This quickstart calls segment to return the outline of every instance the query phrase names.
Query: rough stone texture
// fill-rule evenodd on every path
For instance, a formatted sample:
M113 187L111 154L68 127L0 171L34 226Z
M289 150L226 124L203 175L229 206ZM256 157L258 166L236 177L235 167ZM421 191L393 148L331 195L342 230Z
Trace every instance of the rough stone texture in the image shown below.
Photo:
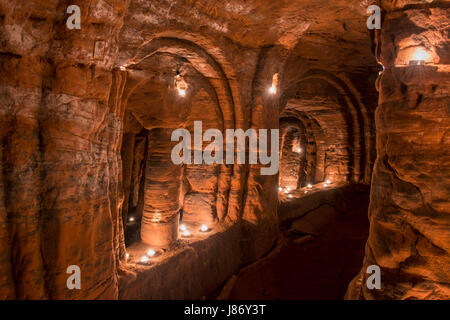
M449 255L450 235L450 178L449 129L450 125L449 72L449 50L448 29L449 13L448 6L437 4L429 8L414 1L384 1L385 8L388 12L385 17L378 45L379 58L385 68L379 79L380 99L376 117L377 127L377 157L373 178L369 216L371 224L364 265L360 274L350 285L348 298L383 299L450 299L450 259ZM368 276L365 272L367 267L374 264L381 266L382 280L382 290L368 290L365 283ZM429 50L430 54L424 66L408 66L412 52L419 47Z
M212 296L222 283L240 266L243 254L241 245L242 231L241 225L235 225L225 231L209 235L207 241L203 239L191 239L189 244L184 243L174 249L163 259L155 259L150 265L134 264L128 269L128 274L120 278L120 286L119 299L131 300L136 299L200 299L205 296ZM131 247L129 251L132 259L135 252L145 252L145 246L143 249ZM176 265L176 272L173 271Z
M359 288L356 281L349 292L359 298L448 298L449 191L448 6L443 2L381 1L386 15L381 33L366 31L366 7L375 1L336 0L280 1L251 0L213 1L173 0L75 0L82 13L82 30L67 30L66 25L68 1L24 1L0 0L0 225L0 299L98 299L133 298L198 298L219 286L239 265L253 262L272 249L285 213L277 207L278 198L287 203L290 199L277 193L279 180L296 188L333 179L333 189L342 183L370 183L374 161L378 153L372 185L371 226L364 267L375 262L383 268L385 290L375 293ZM181 127L192 131L194 121L203 120L203 129L281 129L280 150L293 150L286 128L297 128L304 154L282 156L281 177L260 175L261 165L174 165L170 159L171 147L170 132ZM148 249L149 245L168 248L159 266L140 269L136 257L127 262L126 255ZM179 242L178 229L179 217L190 226L207 223L215 232ZM82 271L82 290L66 290L67 266L78 265ZM426 66L406 67L415 46L423 45L431 54ZM376 73L380 70L373 52L386 68L377 82L380 93L375 144ZM174 284L191 270L195 276L178 292L171 291ZM184 98L177 93L175 75L182 74L188 86ZM302 201L300 188L290 203L307 209L313 200ZM280 74L274 95L268 92L276 73ZM175 269L168 282L161 281L160 273ZM149 280L159 285L150 290ZM207 273L210 264L215 272Z

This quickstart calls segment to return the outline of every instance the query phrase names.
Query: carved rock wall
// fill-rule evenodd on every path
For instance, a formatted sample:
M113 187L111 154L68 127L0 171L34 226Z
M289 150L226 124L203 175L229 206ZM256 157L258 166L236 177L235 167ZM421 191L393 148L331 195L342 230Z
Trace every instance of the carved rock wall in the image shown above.
M378 43L379 60L383 63L385 70L378 79L380 98L376 115L377 133L377 156L373 177L369 215L371 225L369 238L366 247L366 256L361 273L352 283L348 292L348 298L383 299L450 299L449 274L450 260L449 255L450 233L450 200L449 115L449 50L448 31L449 11L445 5L437 4L430 7L415 1L394 2L384 1L386 13ZM381 266L382 290L369 290L365 284L368 276L366 269L371 265ZM424 66L410 66L409 62L417 49L428 51Z

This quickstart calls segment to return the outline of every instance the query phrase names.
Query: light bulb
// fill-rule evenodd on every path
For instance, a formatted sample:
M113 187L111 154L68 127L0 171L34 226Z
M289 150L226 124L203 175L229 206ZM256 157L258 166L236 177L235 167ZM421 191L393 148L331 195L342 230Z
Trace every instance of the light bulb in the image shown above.
M182 75L178 74L175 77L175 86L177 90L180 97L185 97L186 95L186 91L188 87L188 86L184 79Z
M201 227L201 231L204 232L208 231L209 229L207 225L203 224Z
M273 86L272 85L269 89L269 93L273 95L274 94L276 94L276 88Z
M272 84L270 88L269 89L269 93L273 95L277 93L277 89L279 82L279 74L277 73L275 73L272 78Z
M149 257L153 257L156 253L153 249L149 249L147 252L147 254Z
M142 256L140 261L143 263L145 263L149 261L149 258L146 256Z

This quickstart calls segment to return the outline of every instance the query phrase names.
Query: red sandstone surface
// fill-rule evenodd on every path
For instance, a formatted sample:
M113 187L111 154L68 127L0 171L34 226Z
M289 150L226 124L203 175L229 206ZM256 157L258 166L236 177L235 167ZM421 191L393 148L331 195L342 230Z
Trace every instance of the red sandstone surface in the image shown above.
M0 0L0 299L197 299L214 296L234 273L238 275L231 297L244 298L253 284L273 298L341 298L347 285L346 299L450 299L450 99L449 1L437 0L337 0L277 1L255 0L200 1L188 0L76 0L72 2L55 0ZM171 160L171 132L182 127L192 132L195 121L202 121L204 129L280 129L280 175L261 176L261 164L175 165ZM327 274L312 275L332 260L324 259L331 241L336 255L352 236L352 249L345 252L353 264L336 266L342 276L330 291L320 291L317 286L328 286ZM295 223L314 240L284 247L274 260L274 243L280 243L287 224L299 220L306 213L317 210L318 220ZM306 291L293 292L286 281L275 275L284 265L291 272L298 265L298 282L307 281ZM382 29L367 30L367 7L374 3L382 8ZM368 290L366 269L373 264L381 267L382 290ZM66 286L68 266L80 266L83 287L72 291ZM68 29L66 9L72 3L81 9L81 29ZM325 203L351 219L341 219L319 208ZM158 251L158 256L145 263L139 262L149 249ZM370 189L370 195L352 192L362 184ZM251 281L268 274L269 285ZM184 238L181 223L192 233ZM361 204L370 199L367 213ZM258 266L243 273L243 266ZM187 85L182 95L180 79ZM318 258L309 263L304 255ZM417 52L425 59L417 63ZM360 251L365 242L364 260ZM286 266L291 257L295 264Z

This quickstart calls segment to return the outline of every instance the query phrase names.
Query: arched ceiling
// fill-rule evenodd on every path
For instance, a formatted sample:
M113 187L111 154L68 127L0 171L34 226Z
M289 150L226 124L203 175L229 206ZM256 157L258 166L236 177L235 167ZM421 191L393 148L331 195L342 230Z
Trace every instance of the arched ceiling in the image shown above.
M312 60L332 60L337 56L352 56L348 63L356 66L370 54L370 39L366 25L367 16L366 11L372 0L339 0L335 1L323 0L280 0L276 1L258 0L217 0L209 1L187 0L132 0L124 20L124 24L120 37L121 55L126 56L133 56L134 50L147 40L171 30L183 30L187 37L199 34L225 44L229 42L247 48L258 48L271 45L279 45L293 50L293 54Z

